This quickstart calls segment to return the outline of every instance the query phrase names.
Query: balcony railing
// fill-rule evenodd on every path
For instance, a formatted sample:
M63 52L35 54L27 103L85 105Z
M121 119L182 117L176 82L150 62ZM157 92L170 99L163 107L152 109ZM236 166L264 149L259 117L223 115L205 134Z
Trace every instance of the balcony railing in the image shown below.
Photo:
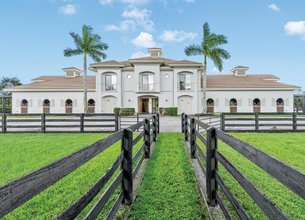
M158 92L159 86L158 84L154 83L140 83L139 86L139 92Z
M194 87L195 83L183 83L181 82L177 84L177 90L180 91L193 91L194 89Z
M102 84L102 91L108 92L117 91L118 85L119 84Z

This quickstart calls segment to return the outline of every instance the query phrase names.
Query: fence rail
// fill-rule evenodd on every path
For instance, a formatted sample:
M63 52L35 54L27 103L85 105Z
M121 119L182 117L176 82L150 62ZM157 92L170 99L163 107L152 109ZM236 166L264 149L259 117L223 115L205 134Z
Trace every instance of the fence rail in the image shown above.
M294 132L305 132L305 114L289 113L282 113L278 114L274 113L221 113L221 130L227 132L289 132L287 131Z
M182 133L184 133L185 141L189 141L190 145L190 154L191 158L196 158L202 171L206 177L206 189L208 202L210 206L214 206L218 204L222 210L226 219L233 219L224 201L219 195L219 187L236 212L240 219L251 219L246 211L223 181L221 175L218 171L218 162L224 167L260 208L269 219L289 219L287 215L272 201L267 197L249 180L221 153L217 149L217 141L220 140L239 153L291 190L295 194L305 200L305 174L267 154L251 145L228 134L220 130L206 124L193 117L182 114ZM201 132L195 130L197 125L207 133L205 138ZM200 146L205 146L204 151Z
M156 141L159 132L157 124L159 124L158 117L153 116L127 128L119 131L101 140L63 158L22 177L3 186L0 186L0 218L4 216L46 189L53 185L60 180L117 142L121 140L122 149L116 160L103 176L80 198L76 201L62 213L56 219L72 219L78 216L82 211L98 194L119 168L118 173L108 187L86 215L85 219L95 219L105 205L116 188L121 185L121 191L117 199L114 203L108 215L107 219L113 219L121 203L129 205L133 202L133 180L137 173L144 159L150 157L150 149L153 141ZM140 133L139 136L133 139L133 132L144 126L144 132ZM133 147L137 144L141 142L143 136L144 140L138 151L133 155ZM152 121L152 137L150 137L151 134L150 121ZM138 160L137 164L134 163Z

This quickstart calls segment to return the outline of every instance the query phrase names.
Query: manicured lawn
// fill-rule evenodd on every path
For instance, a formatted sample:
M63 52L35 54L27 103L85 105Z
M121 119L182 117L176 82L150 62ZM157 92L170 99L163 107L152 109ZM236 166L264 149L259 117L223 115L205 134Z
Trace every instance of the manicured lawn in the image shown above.
M287 188L237 152L223 143L219 141L219 151L224 155L256 186L269 198L273 200L284 212L288 214L291 219L305 219L305 201L293 193ZM247 142L282 161L293 166L299 170L305 173L305 133L300 133L233 133L232 135ZM256 219L268 219L259 208L225 169L221 164L219 167L219 171L225 182L247 211L251 218Z
M201 209L202 209L196 187L196 183L193 169L188 161L188 157L181 134L179 133L162 133L160 135L153 154L146 171L145 172L144 178L139 190L138 196L132 208L129 219L137 220L174 219L199 219L203 218Z
M6 134L0 136L0 184L2 185L12 180L50 163L94 142L107 136L106 134ZM5 219L52 219L56 216L80 197L102 176L115 160L121 150L120 142L117 143L100 154L40 194L29 201L6 216ZM87 213L94 203L92 202L80 216L79 220ZM107 210L99 215L99 219L103 219ZM139 146L137 144L134 153ZM113 196L112 201L116 198ZM106 207L110 207L109 203Z

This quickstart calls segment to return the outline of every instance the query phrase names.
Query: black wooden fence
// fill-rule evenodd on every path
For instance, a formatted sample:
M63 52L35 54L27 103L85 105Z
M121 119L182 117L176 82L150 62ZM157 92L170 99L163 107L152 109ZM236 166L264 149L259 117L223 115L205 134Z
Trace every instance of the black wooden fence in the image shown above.
M221 113L221 130L227 132L305 132L305 114L289 113L279 113L281 114L275 113Z
M61 179L117 142L121 140L122 149L116 160L103 176L80 198L57 217L57 219L73 219L79 215L84 209L97 195L103 188L119 168L117 175L90 210L84 219L95 219L101 211L117 187L121 185L121 190L117 199L114 203L108 214L107 219L113 219L121 204L129 205L133 203L133 181L138 172L143 160L150 157L150 152L151 144L156 141L159 132L158 127L159 122L157 116L155 115L151 117L131 126L127 129L121 130L108 137L67 156L20 178L0 187L0 218L4 216L57 182ZM142 140L144 136L144 140L140 148L133 155L133 147ZM133 132L144 126L144 130L133 139Z
M206 177L206 189L209 206L213 206L219 204L227 220L228 219L233 219L224 201L219 194L219 186L236 212L240 219L251 219L244 208L238 201L224 182L218 170L218 163L221 163L260 208L268 218L276 220L281 219L290 219L278 206L267 197L251 182L247 178L221 153L217 149L217 140L222 141L230 147L238 152L255 164L267 173L286 186L294 193L305 200L305 174L267 154L245 142L231 136L192 117L182 114L182 132L184 133L185 141L189 141L190 145L190 154L192 158L196 158L202 170ZM198 125L206 131L206 138L194 128ZM203 144L206 148L206 150L201 149Z

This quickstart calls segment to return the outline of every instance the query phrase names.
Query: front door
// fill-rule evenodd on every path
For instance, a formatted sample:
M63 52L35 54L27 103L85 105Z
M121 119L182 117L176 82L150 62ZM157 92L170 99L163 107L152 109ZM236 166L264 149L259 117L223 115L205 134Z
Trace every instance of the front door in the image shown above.
M142 98L142 112L145 113L149 113L149 98Z

